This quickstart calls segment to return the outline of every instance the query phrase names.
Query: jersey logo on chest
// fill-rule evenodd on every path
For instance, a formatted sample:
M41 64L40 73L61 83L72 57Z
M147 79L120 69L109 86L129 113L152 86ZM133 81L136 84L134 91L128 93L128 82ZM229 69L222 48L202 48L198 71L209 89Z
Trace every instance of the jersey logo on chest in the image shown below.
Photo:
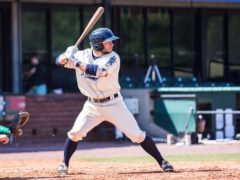
M107 61L106 65L112 66L112 64L116 61L116 57L114 56L113 56Z

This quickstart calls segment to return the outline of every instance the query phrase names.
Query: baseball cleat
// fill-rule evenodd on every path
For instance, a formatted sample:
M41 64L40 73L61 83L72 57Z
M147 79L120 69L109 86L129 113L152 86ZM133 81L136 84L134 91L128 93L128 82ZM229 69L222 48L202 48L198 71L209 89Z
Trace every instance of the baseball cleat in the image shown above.
M68 169L67 165L63 162L59 165L58 171L57 171L59 175L67 175L68 173Z
M161 168L162 168L164 172L174 172L174 168L173 167L168 161L164 160L162 162Z

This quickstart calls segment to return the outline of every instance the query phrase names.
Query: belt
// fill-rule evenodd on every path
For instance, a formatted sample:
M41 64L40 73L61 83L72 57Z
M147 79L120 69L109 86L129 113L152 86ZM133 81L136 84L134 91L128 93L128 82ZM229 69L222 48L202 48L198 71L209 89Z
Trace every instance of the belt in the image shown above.
M106 97L101 99L89 98L88 96L88 100L89 100L96 103L102 103L106 102L110 100L118 97L118 93L117 93L112 96Z

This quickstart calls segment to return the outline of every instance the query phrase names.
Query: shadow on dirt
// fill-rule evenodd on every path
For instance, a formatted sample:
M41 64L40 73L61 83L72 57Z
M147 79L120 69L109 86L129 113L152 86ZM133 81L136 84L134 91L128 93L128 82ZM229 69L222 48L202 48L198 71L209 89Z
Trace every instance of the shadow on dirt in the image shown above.
M137 172L137 171L132 172L118 173L119 174L126 174L124 175L129 174L156 174L160 173L163 174L161 173L168 174L174 174L179 173L192 172L190 173L199 172L218 172L216 171L220 172L224 170L219 169L215 169L211 168L212 169L194 169L180 170L176 170L173 172L165 173L167 172L159 171L141 171Z
M58 179L60 178L56 176L56 177L49 176L43 177L39 176L41 177L21 177L7 178L2 178L5 180L24 180L39 179ZM61 179L64 179L68 177L66 177L61 177ZM1 177L0 179L2 179Z
M135 171L133 172L119 173L117 174L122 174L126 175L127 174L131 175L132 174L154 174L165 173L162 171Z
M175 171L179 173L192 172L190 173L197 172L220 172L224 170L219 169L215 168L217 169L212 168L210 169L187 169Z
M29 177L31 176L27 177L15 177L9 178L11 177L0 178L0 180L2 179L7 180L24 180L39 179L75 179L73 178L77 175L84 175L84 173L70 173L72 174L64 175L58 175L50 176L52 175L46 176L39 176L35 177L37 176L33 177L35 176Z
M160 170L161 171L143 171L135 172L137 171L132 172L120 173L117 174L126 174L124 175L128 174L130 175L133 174L160 174L158 173L162 174L162 173L166 174L170 174L181 173L179 171L169 172L164 172Z

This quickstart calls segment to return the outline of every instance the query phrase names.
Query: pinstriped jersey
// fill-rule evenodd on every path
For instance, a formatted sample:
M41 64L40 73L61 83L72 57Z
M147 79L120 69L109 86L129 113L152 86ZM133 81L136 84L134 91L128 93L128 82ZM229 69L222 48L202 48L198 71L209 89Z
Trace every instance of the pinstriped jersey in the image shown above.
M114 94L120 91L120 86L118 81L118 77L120 68L120 58L117 53L113 51L100 57L98 57L94 59L92 50L91 48L79 51L73 55L74 59L75 59L87 64L91 64L98 65L98 69L102 69L106 72L105 76L94 75L90 75L82 71L78 68L69 63L66 64L65 67L75 69L78 87L81 93L87 97L100 99Z

